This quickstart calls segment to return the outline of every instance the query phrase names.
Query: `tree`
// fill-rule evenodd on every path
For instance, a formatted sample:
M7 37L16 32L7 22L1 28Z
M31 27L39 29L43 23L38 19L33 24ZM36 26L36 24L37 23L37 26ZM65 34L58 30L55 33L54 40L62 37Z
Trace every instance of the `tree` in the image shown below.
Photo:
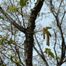
M10 62L13 63L17 66L33 66L33 63L32 63L34 59L33 58L33 51L37 53L38 54L37 57L39 56L42 59L41 62L44 62L46 66L50 66L49 61L46 60L49 59L53 59L53 61L57 63L54 64L57 66L61 66L65 61L66 63L65 54L66 47L65 42L65 37L64 37L65 35L63 31L63 30L65 27L64 25L63 27L63 22L65 25L64 17L65 19L65 12L66 14L65 8L66 6L65 5L66 1L62 0L57 1L57 0L56 1L52 0L38 0L34 2L33 1L34 5L33 7L32 4L32 0L8 0L4 1L2 5L0 7L0 18L2 22L1 27L3 29L7 31L5 32L8 32L5 37L1 35L1 42L0 40L1 49L3 49L0 53L2 54L0 55L4 55L0 57L3 58L3 56L8 59L9 59ZM48 6L49 10L48 8L47 13L48 15L48 11L51 15L52 18L53 16L53 21L52 26L43 27L43 28L39 30L35 30L36 28L36 21L40 16L43 20L42 16L44 15L44 17L46 13L41 15L41 13L42 8L46 7L46 10ZM47 45L51 47L49 48L47 48L45 47L45 51L42 47L43 46L45 46L45 45L40 43L42 41L38 40L37 34L40 38L40 35L36 33L40 33L39 32L43 34L43 38L45 38L42 40L45 40L46 38L47 44L46 44ZM21 34L22 32L22 35L23 39L21 41L23 40L23 44L18 43L18 40L16 42L16 38L18 39L18 34ZM62 52L60 52L60 57L58 56L59 54L58 54L56 49L58 45L58 42L61 48L57 48ZM57 42L59 35L58 37L58 32L60 36L60 44L59 41ZM5 48L6 50L7 48L6 52L8 51L9 52L7 55L7 53L3 53ZM53 46L54 54L53 51L51 49L52 47L51 46L49 45L54 44ZM51 41L52 36L54 38L56 39L52 39L54 42ZM10 32L11 34L7 34ZM56 4L57 2L58 4L58 5ZM60 11L63 10L63 12ZM39 49L37 47L38 45ZM5 64L6 66L8 65L6 64ZM45 5L47 6L42 6ZM5 27L2 26L4 25ZM52 34L53 31L53 36ZM11 37L9 36L11 35ZM23 36L24 34L24 38ZM24 39L25 37L25 41ZM33 49L34 47L34 51ZM4 61L3 59L2 61ZM9 4L6 4L7 3ZM31 13L28 13L29 12ZM60 16L61 15L63 16ZM39 29L39 26L38 27ZM42 36L41 37L42 39ZM3 63L4 65L4 62Z

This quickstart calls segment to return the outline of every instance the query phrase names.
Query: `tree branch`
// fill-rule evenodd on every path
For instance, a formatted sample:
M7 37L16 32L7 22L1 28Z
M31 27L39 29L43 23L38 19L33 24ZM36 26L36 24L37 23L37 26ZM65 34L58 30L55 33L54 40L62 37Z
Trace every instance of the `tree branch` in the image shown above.
M59 64L61 65L62 64L65 57L65 40L63 34L62 28L59 20L58 15L59 11L55 16L54 11L51 10L54 8L51 8L55 6L52 4L52 0L50 0L50 8L52 9L50 9L52 13L55 18L57 25L58 29L59 28L62 41L61 46L62 47L61 52L61 58ZM63 20L64 15L62 18L62 22ZM59 9L61 5L62 4L60 4ZM61 2L62 2L62 1L61 0Z
M16 23L16 21L11 17L9 17L11 16L7 14L2 8L3 7L0 7L0 11L7 19L8 20L10 21L13 26L14 26L19 30L24 33L26 32L26 29Z

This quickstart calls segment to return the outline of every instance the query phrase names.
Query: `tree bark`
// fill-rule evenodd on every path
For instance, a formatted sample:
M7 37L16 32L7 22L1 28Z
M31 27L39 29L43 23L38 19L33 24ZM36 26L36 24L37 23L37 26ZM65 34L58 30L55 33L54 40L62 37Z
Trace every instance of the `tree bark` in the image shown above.
M25 58L26 66L33 66L32 63L32 59L33 51L33 47L34 43L32 42L34 42L32 30L29 28L27 31L26 35L25 46L25 50L26 48L25 53Z
M33 66L32 61L33 55L32 57L33 53L34 42L33 44L34 41L34 38L33 38L35 26L35 21L39 12L40 12L41 8L43 4L44 0L38 0L38 3L36 5L33 9L31 13L31 15L29 21L29 26L28 26L25 34L26 38L24 46L25 50L25 58L26 66Z

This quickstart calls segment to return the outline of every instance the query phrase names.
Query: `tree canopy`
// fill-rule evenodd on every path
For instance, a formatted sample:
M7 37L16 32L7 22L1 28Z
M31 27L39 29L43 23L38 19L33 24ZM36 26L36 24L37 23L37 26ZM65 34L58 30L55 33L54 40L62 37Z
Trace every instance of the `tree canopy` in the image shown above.
M0 66L61 66L65 63L66 65L66 22L65 24L66 20L66 0L2 0L0 4Z

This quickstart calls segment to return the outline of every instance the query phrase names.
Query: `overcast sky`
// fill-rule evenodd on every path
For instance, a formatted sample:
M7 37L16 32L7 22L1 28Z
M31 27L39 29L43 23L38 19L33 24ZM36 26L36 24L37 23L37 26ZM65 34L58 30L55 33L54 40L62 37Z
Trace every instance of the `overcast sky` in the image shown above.
M3 0L0 0L0 4L2 1Z

